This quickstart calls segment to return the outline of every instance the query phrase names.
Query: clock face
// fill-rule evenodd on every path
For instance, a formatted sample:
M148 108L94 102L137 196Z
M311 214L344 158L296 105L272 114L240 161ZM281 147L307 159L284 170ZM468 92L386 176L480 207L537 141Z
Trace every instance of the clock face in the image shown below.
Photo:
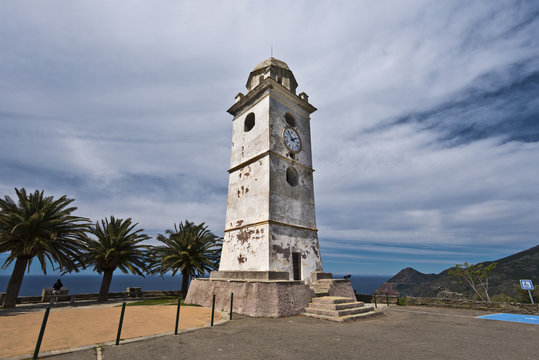
M298 152L301 150L302 144L299 135L296 130L290 127L285 127L282 133L282 138L284 143L287 148L293 152Z

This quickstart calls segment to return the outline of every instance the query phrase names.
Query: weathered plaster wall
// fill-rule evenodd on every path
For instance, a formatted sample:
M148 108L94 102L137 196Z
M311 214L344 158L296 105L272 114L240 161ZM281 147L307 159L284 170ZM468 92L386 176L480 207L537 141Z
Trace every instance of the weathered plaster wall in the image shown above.
M276 90L272 90L269 104L270 106L269 118L270 146L271 150L287 158L290 158L290 151L287 149L282 140L282 131L284 127L289 126L285 119L285 114L288 113L295 119L296 125L294 128L301 137L302 145L302 150L294 155L293 161L301 164L312 169L312 157L310 131L310 119L309 114L299 107L295 105L293 101L286 97Z
M252 158L269 149L269 115L268 111L269 105L269 97L265 97L242 113L233 119L233 130L230 169ZM255 126L249 131L244 131L245 121L247 115L252 112L255 116Z
M293 279L293 273L292 252L301 253L301 279L306 283L310 283L310 274L315 271L322 271L322 266L320 258L319 245L316 232L312 231L274 224L270 224L270 271L288 271L290 275L289 279Z
M218 271L266 271L270 270L270 261L268 253L269 245L268 237L269 231L269 224L262 224L262 225L242 227L243 228L225 232L220 266Z
M269 182L270 162L268 157L263 157L236 171L230 173L229 178L226 220L225 229L236 228L245 225L257 223L269 219L269 203L270 199L269 192L270 185Z
M269 209L270 219L281 222L315 229L316 227L313 180L312 172L300 166L296 166L276 157L271 157L270 168L270 203ZM291 186L286 179L286 174L288 166L292 166L298 172L298 186Z

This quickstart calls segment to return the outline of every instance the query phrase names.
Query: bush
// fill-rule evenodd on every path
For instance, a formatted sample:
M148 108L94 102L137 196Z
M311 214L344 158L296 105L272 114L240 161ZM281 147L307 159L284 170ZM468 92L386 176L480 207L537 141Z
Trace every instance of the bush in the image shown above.
M401 296L403 297L399 297L398 300L397 305L402 306L406 306L407 304L407 297L405 296Z
M496 294L498 295L493 295L491 298L491 302L506 302L506 303L515 301L515 299L507 295L503 294Z
M515 301L519 302L520 303L531 303L529 294L527 290L522 290L519 285L518 287L517 296L516 295ZM539 288L536 287L535 290L532 290L531 293L535 303L539 303Z

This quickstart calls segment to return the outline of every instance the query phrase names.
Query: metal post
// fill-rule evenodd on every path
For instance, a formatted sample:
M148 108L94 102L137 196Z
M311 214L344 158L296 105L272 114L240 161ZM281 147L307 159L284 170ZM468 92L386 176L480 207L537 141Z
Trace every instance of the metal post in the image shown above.
M215 297L216 297L214 293L212 303L211 321L211 326L215 325L214 324L214 318L215 302Z
M177 311L176 314L175 330L174 334L176 335L178 334L179 320L180 311L181 301L181 297L178 297Z
M118 329L115 345L119 345L120 338L123 321L125 309L126 303L125 301L122 303L122 307L120 319Z
M377 297L375 292L373 295L374 298L375 308L377 308Z
M231 293L230 311L229 320L232 320L233 308L233 293Z
M41 345L45 330L50 310L50 306L47 306L42 323L42 324L34 352L33 359L37 359L38 358L39 350Z
M528 288L528 291L530 298L532 304L534 304L533 296L532 295L530 290Z
M386 304L389 308L389 299L387 291L386 294Z

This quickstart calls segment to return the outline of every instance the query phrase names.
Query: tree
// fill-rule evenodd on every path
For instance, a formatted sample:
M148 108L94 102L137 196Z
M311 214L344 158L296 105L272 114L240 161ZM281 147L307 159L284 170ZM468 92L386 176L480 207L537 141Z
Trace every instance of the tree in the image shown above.
M497 263L493 262L486 266L482 264L470 265L466 262L463 264L458 264L453 268L448 271L449 275L462 281L465 281L484 302L491 302L488 292L488 274L497 267Z
M222 244L222 239L213 234L204 223L197 225L187 220L184 223L180 222L178 226L174 223L174 230L165 230L166 235L158 234L156 239L165 245L153 247L154 261L152 265L152 272L162 275L171 270L174 276L179 270L182 275L182 284L181 291L184 296L186 295L190 277L199 275L203 275L207 272L218 269Z
M526 290L523 290L520 285L521 284L515 284L514 287L516 295L514 299L514 301L521 303L529 303L531 302L530 295L529 297L530 293ZM538 288L535 284L535 289L530 291L533 299L536 304L539 304L539 286Z
M99 274L103 273L103 277L99 293L98 301L104 301L108 300L108 294L113 274L116 269L120 269L124 273L130 272L133 274L144 276L143 272L149 272L148 246L139 243L151 238L143 233L143 229L134 230L138 223L132 224L132 218L122 219L117 219L111 216L110 220L104 219L89 228L89 233L96 237L97 241L88 237L87 242L87 252L84 261L86 265L93 266Z
M26 268L30 268L33 258L37 257L45 274L47 261L51 263L54 270L59 269L67 272L78 271L84 243L85 233L89 224L89 219L72 215L77 208L70 205L75 199L68 199L65 195L56 200L51 196L45 197L43 190L28 194L24 188L19 189L14 188L19 201L14 201L8 196L0 200L0 252L10 252L1 268L5 269L15 260L14 268L7 287L2 306L7 308L15 306Z

